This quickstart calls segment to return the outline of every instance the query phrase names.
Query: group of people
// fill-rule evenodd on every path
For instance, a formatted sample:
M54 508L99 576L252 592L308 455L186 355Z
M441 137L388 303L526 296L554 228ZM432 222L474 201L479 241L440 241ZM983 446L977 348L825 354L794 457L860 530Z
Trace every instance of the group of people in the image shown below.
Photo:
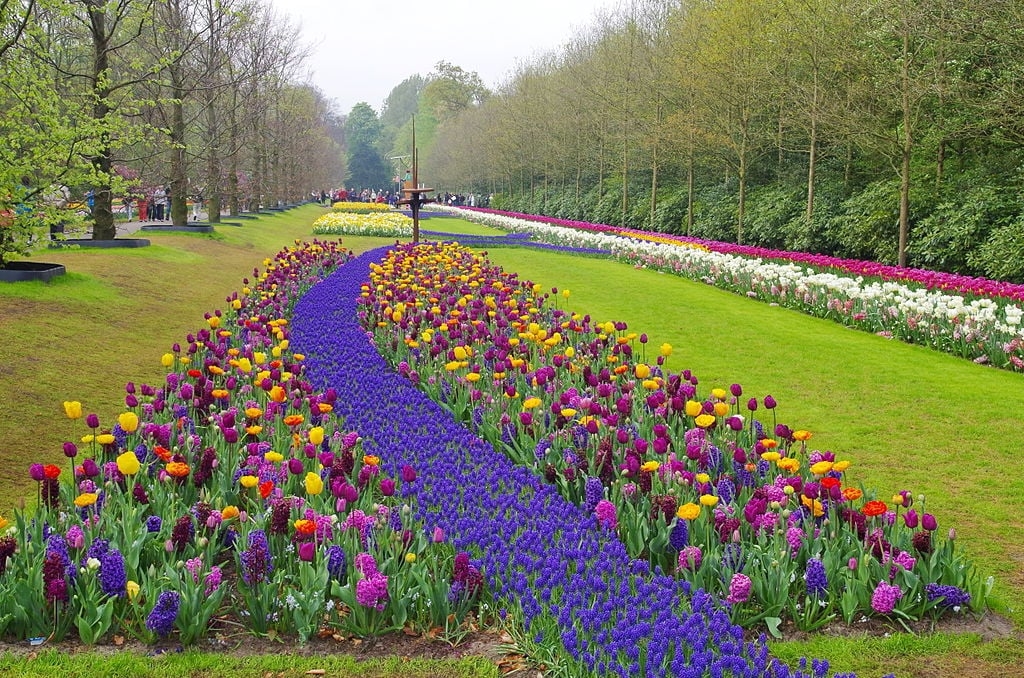
M438 195L437 203L453 206L480 207L488 207L490 200L490 196L478 196L472 193L468 194L453 194L448 192Z
M168 186L158 186L137 199L139 221L169 221L171 217L171 192ZM200 191L191 196L191 209L190 220L195 221L199 219L201 210L205 199ZM125 202L128 207L129 216L131 212L130 199L126 198Z
M394 205L400 197L396 192L365 188L361 190L350 191L344 187L332 191L320 191L318 196L314 193L314 199L318 199L321 204L328 205L334 202L366 202L385 203Z

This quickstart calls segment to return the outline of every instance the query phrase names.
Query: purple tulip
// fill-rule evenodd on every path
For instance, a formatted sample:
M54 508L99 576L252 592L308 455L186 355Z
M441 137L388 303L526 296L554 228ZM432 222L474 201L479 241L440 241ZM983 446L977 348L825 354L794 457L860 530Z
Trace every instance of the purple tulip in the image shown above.
M739 398L742 394L742 389L741 385L737 383L730 384L730 391L733 396Z
M903 517L906 527L913 530L917 528L918 524L918 515L914 509L909 509L904 513Z
M933 531L937 529L937 520L932 514L928 513L923 513L921 524L924 529L929 531Z
M395 481L390 478L383 478L380 482L380 486L381 494L386 497L389 497L393 495L395 491Z
M68 458L73 458L77 456L78 452L77 446L72 442L63 442L63 449L64 455Z
M756 398L749 398L747 405L747 409L752 412L758 410L758 402Z
M297 549L299 558L301 561L308 562L313 562L316 550L316 544L312 541L307 541L299 543Z
M86 423L89 428L95 429L99 427L100 423L98 415L94 413L89 413L86 418Z
M34 463L30 465L29 472L30 477L35 481L40 482L44 480L45 478L44 466L39 463Z
M294 475L298 475L303 473L304 469L303 462L299 459L294 457L289 459L287 464L289 472Z
M763 400L764 407L767 409L774 409L777 405L776 401L772 395L766 395Z
M401 477L404 483L413 483L416 479L416 472L414 468L410 465L407 464L402 466L401 471Z

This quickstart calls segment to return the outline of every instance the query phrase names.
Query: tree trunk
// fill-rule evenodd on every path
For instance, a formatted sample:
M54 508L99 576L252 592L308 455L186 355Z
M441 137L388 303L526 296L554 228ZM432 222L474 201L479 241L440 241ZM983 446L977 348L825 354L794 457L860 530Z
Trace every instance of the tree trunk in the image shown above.
M903 139L902 140L898 246L898 266L906 266L906 251L908 243L909 223L910 163L913 142L911 128L912 121L911 116L909 64L910 60L909 47L909 31L905 31L903 38L903 56L901 68L902 92Z
M187 207L186 202L188 182L186 171L185 154L185 138L186 130L182 98L184 94L181 67L180 63L172 63L168 69L172 94L170 136L170 210L172 226L187 226Z
M112 156L108 134L103 131L99 152L90 159L99 184L93 187L94 195L94 204L92 212L94 240L111 240L116 238L116 228L113 215L111 180ZM90 26L93 42L94 54L92 87L95 98L93 109L93 118L97 121L104 121L110 112L109 101L109 88L105 83L109 76L109 39L106 23L106 13L101 6L93 6L89 8Z
M692 148L688 157L687 168L687 208L686 231L686 236L691 236L693 228L694 218L694 156L693 158Z

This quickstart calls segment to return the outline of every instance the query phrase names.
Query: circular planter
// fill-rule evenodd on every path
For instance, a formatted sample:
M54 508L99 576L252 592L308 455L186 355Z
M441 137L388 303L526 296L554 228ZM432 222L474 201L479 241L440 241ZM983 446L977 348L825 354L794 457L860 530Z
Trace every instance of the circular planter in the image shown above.
M15 261L8 263L0 269L0 282L48 281L57 276L66 274L65 265L43 262Z
M79 247L84 248L98 248L102 249L115 248L133 248L149 246L151 244L148 239L136 238L120 238L108 240L80 239L69 239L52 241L49 246L51 248Z

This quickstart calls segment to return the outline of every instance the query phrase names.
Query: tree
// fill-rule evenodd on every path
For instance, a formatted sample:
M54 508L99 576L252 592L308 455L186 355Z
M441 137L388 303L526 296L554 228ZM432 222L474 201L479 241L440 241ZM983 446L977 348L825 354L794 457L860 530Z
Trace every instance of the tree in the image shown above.
M380 188L389 185L391 175L389 167L380 149L382 138L382 125L374 110L365 102L360 102L354 106L347 117L345 127L348 172L347 185L356 188Z
M465 71L460 67L441 60L435 66L435 70L429 75L429 82L423 90L423 101L440 123L453 118L468 107L481 105L490 94L477 73Z
M61 185L83 180L89 173L89 165L84 159L95 153L95 130L64 97L58 78L46 62L38 58L34 45L44 39L45 28L39 21L37 3L3 2L0 6L0 105L4 113L0 117L0 210L0 268L13 257L28 253L38 241L46 226L61 222L65 217L59 208L63 199Z

